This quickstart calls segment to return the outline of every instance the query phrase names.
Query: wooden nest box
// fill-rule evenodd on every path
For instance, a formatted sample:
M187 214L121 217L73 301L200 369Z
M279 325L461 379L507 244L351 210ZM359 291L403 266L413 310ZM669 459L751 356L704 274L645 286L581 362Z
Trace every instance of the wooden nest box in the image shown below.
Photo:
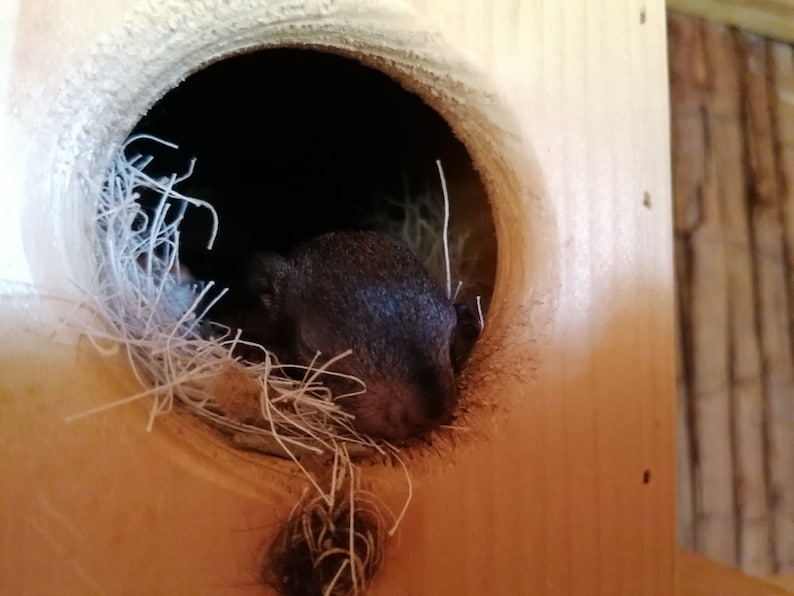
M91 280L92 190L101 187L113 152L156 101L192 73L229 56L269 47L305 47L344 56L383 72L438 112L465 146L486 188L498 246L494 291L487 324L466 371L466 397L482 405L467 435L413 459L414 497L395 547L372 589L377 594L676 594L673 288L665 7L661 1L426 2L421 0L267 2L166 0L158 3L37 0L3 4L0 70L0 176L4 190L0 259L3 313L0 319L0 422L3 552L0 591L11 594L69 593L256 594L256 556L275 521L287 513L295 497L289 474L257 457L233 452L212 436L176 415L146 433L146 407L137 402L67 425L65 416L139 390L124 360L97 356L58 324L74 308L67 298ZM402 484L389 482L397 471L372 471L384 500L400 502Z

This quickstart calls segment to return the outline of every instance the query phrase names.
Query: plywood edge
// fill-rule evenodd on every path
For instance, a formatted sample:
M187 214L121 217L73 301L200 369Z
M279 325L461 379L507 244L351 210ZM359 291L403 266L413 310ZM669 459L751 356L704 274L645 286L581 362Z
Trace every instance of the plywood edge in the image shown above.
M695 16L699 16L713 21L741 28L745 30L765 36L790 42L794 41L794 0L753 0L749 1L729 0L667 0L667 8Z
M692 552L681 549L679 553L678 561L679 577L679 587L678 596L725 596L729 594L733 596L785 596L794 594L786 588L754 577L743 574L739 571Z
M784 588L790 591L794 591L794 575L775 575L767 578L767 580L773 584Z

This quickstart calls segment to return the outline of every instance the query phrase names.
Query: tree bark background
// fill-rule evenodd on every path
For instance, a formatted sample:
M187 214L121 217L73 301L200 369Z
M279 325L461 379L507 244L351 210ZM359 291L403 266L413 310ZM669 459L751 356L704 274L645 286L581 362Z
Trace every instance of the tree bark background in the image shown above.
M787 44L671 12L668 17L671 96L675 245L679 316L679 533L682 544L715 559L759 575L794 572L794 363L792 352L794 321L794 50Z

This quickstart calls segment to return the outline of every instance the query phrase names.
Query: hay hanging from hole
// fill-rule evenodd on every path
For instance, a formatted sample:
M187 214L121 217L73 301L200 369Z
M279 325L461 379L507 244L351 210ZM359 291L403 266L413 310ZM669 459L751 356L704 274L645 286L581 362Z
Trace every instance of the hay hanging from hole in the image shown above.
M92 287L84 290L84 307L93 312L98 324L79 328L102 354L123 353L144 390L135 395L68 416L69 422L147 397L152 399L148 426L151 430L156 418L172 410L175 401L209 423L231 434L236 445L291 459L308 481L316 512L319 506L343 516L340 492L347 474L350 533L355 548L360 526L369 547L376 549L363 562L351 556L354 586L364 585L379 566L385 530L373 496L365 497L358 487L356 468L351 458L377 452L402 465L408 489L403 508L386 534L394 534L412 499L412 482L396 448L357 433L351 425L352 417L336 403L346 395L333 395L322 382L324 375L339 375L328 370L345 352L317 367L282 364L261 345L246 344L262 353L261 361L251 363L234 356L235 348L242 342L240 330L206 330L205 316L212 304L203 304L211 285L183 279L178 257L180 225L188 206L209 209L214 222L209 234L209 248L219 226L212 205L180 194L174 187L190 175L193 163L184 176L156 179L146 173L153 159L138 154L128 155L131 145L142 139L176 148L171 144L153 137L131 137L118 151L98 203L96 227L97 274ZM308 469L311 458L335 461L330 482L326 471ZM149 213L139 201L143 192L157 193L156 207Z
M284 596L349 596L365 593L382 564L387 524L378 501L373 495L360 489L356 470L343 450L334 461L329 481L333 488L330 501L320 496L309 497L306 493L297 504L271 544L261 571L261 580Z
M122 349L144 391L112 403L102 405L67 417L71 421L147 397L152 400L148 426L150 430L157 417L171 411L175 401L202 419L233 436L244 435L248 438L237 443L298 462L302 454L334 453L340 443L350 443L350 452L385 452L381 444L353 430L351 415L341 409L338 402L348 395L332 395L322 379L339 375L327 369L345 353L319 366L301 366L281 363L264 347L242 340L240 331L221 327L207 328L206 313L224 293L206 301L214 282L200 283L184 278L179 263L180 226L188 208L208 209L214 221L207 237L210 249L218 229L218 219L211 204L183 195L175 188L192 174L193 161L184 175L156 178L148 174L153 159L131 151L133 145L143 140L176 149L174 145L150 136L141 135L129 138L117 152L106 183L99 196L96 224L97 275L92 288L85 289L85 306L94 313L100 325L80 329L101 352L109 355ZM261 362L250 363L235 356L235 349L241 344L262 354ZM156 194L155 208L147 211L140 202L143 193ZM359 379L351 379L359 385L358 394L366 389Z
M80 329L102 354L123 353L143 388L140 393L69 416L68 422L142 399L151 399L148 428L152 428L156 418L172 410L175 402L205 421L231 435L235 445L293 460L310 485L272 544L260 578L287 596L302 594L345 595L365 592L382 563L386 539L395 533L413 497L409 473L394 447L355 432L351 416L337 405L346 395L332 395L322 379L338 374L328 370L342 354L320 366L298 366L279 362L269 350L241 339L241 332L209 323L205 316L223 292L208 303L212 282L200 283L185 277L179 263L180 226L188 208L208 209L214 221L207 235L210 249L220 225L211 204L183 195L175 188L192 173L193 162L184 175L156 178L147 173L153 158L131 153L132 146L143 139L176 149L172 144L150 136L130 137L118 151L98 202L96 226L97 275L92 287L85 290L85 306L100 324ZM464 272L449 265L462 262L466 240L464 233L447 240L449 205L444 184L443 204L430 194L420 202L397 202L404 209L400 219L381 218L375 227L402 238L446 286L451 295L451 279L462 279ZM390 530L377 497L360 489L357 468L352 458L379 452L402 466L409 492L398 516L390 516ZM234 355L240 343L263 354L256 362L244 361ZM153 209L147 212L140 200L143 193L154 193L158 198ZM312 460L333 462L331 475L306 463Z

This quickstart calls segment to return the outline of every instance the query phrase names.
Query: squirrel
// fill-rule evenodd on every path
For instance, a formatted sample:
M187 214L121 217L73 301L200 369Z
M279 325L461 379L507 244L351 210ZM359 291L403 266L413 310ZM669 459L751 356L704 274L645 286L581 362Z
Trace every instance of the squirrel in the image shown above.
M248 306L237 313L233 326L239 326L245 339L263 345L285 363L317 366L349 349L353 353L333 363L329 370L340 375L324 375L324 382L335 395L343 395L338 404L354 416L353 426L358 432L388 440L404 440L451 421L457 400L455 369L457 364L453 351L460 313L416 255L408 248L385 234L363 231L328 232L304 242L286 256L269 253L256 253L244 270ZM366 384L364 393L345 396L360 387L341 375L352 375Z

